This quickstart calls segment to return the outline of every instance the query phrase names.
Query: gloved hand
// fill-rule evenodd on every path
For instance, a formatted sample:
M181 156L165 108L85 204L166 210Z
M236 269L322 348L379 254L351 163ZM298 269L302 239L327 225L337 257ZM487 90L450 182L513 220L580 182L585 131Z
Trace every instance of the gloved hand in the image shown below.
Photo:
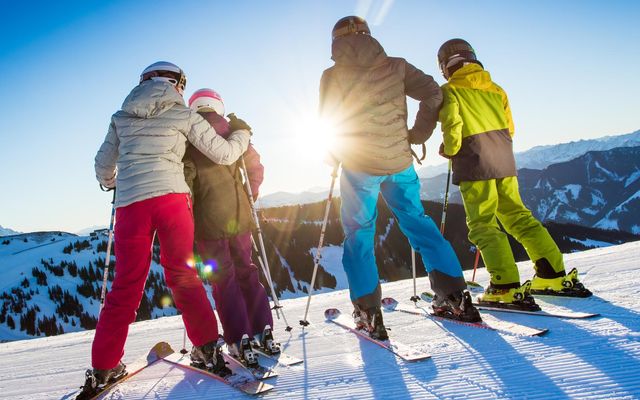
M105 187L109 189L111 189L115 187L116 185L116 178L117 174L114 174L113 177L106 179L102 179L98 178L100 184Z
M438 151L439 155L443 157L448 159L452 159L453 157L454 156L450 156L446 154L445 153L444 149L444 145L445 144L441 143Z
M239 130L248 130L252 135L251 128L244 120L237 118L237 117L234 113L230 113L229 115L228 113L230 131L233 132Z

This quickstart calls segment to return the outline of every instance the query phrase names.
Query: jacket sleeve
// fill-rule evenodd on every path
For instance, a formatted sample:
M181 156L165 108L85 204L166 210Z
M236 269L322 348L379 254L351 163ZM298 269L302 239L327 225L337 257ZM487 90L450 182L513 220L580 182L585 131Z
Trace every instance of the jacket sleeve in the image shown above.
M334 86L332 85L331 74L330 70L325 70L322 75L320 82L319 95L319 106L318 113L321 119L329 120L331 125L339 123L340 118L337 112L341 104L341 100ZM340 163L337 148L328 148L325 155L324 162L334 167ZM332 140L332 141L336 147L338 142ZM339 131L333 133L339 135Z
M112 119L107 134L94 159L94 166L97 180L104 186L110 188L115 187L116 168L116 164L119 154L118 150L119 144L119 139L116 132L115 124Z
M187 148L184 155L183 160L184 167L183 171L184 171L185 180L190 190L193 198L194 190L194 182L197 176L197 170L196 165L192 157L192 152L195 150L191 144L187 144Z
M251 188L252 193L255 199L259 193L259 189L264 179L264 167L261 163L259 154L250 143L247 150L244 155L244 159L246 168L246 174L248 177Z
M191 121L190 128L187 134L187 139L191 143L208 158L214 162L221 165L229 165L235 162L246 150L248 146L250 137L250 132L246 130L238 130L234 132L226 139L216 133L213 127L196 112L190 114Z
M443 102L443 96L440 88L433 78L411 64L405 61L405 80L404 78L405 91L408 96L419 101L419 109L416 116L415 122L411 130L412 134L411 143L424 143L432 134L438 121L438 114Z
M503 105L510 135L512 137L514 136L515 130L512 115L510 108L508 97L505 91L501 88L499 88L502 96Z
M451 91L447 89L443 90L444 96L444 102L439 114L439 118L443 134L444 153L449 156L453 156L457 154L461 147L462 143L462 130L463 122L459 112L459 104L456 98Z

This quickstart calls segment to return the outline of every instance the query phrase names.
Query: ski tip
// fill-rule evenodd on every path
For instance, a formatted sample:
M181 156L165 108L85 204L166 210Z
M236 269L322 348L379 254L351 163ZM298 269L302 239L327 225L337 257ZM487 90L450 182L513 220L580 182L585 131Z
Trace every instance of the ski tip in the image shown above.
M326 319L329 320L333 320L340 316L341 312L336 308L330 308L326 310L324 314Z
M390 297L386 297L381 300L381 304L384 309L389 311L393 311L397 307L398 303L396 300Z
M165 342L159 342L153 346L149 352L148 360L155 359L164 358L174 353L175 352L172 348L169 343Z
M425 291L421 293L420 296L423 300L427 302L431 302L433 300L434 296L434 294L428 291Z

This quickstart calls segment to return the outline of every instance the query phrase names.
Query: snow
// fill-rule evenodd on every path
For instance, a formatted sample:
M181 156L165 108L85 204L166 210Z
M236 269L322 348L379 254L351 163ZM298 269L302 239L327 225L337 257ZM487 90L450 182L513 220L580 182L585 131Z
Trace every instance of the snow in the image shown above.
M625 184L625 188L627 187L639 179L640 179L640 170L636 170L626 179Z
M336 289L346 289L349 287L346 275L342 266L342 260L343 250L342 246L331 245L322 247L321 257L319 263L323 268L327 272L335 277L337 282ZM310 251L311 256L315 259L317 248L313 247ZM327 288L323 288L323 291L327 291Z
M304 364L290 367L276 366L280 377L267 381L276 386L264 399L633 399L640 398L640 323L640 255L640 241L566 255L567 269L578 267L582 281L595 293L588 299L546 298L538 301L543 306L552 304L573 310L601 313L601 317L588 320L574 320L494 313L496 317L535 327L549 328L549 333L542 337L521 337L425 319L407 314L385 313L385 321L391 337L431 353L433 359L411 363L403 362L388 352L334 325L324 322L323 311L329 307L337 307L347 313L351 310L347 291L339 291L313 296L309 317L310 326L304 329L296 325L291 333L285 333L282 322L276 322L275 332L286 352L304 359ZM89 366L92 331L0 344L0 359L12 361L0 363L0 399L72 399L74 391L83 382L84 370ZM233 389L199 374L159 362L105 395L106 399L234 399L249 398ZM175 316L132 324L123 361L130 362L146 353L153 344L161 340L168 341L177 351L182 347L183 327L180 317ZM383 293L407 304L412 293L411 280L383 284ZM290 324L302 316L306 302L305 297L281 302ZM533 273L531 262L519 263L522 280L530 278ZM477 274L477 282L487 285L489 276L482 268ZM428 289L428 278L419 278L418 290ZM332 255L329 247L322 250Z

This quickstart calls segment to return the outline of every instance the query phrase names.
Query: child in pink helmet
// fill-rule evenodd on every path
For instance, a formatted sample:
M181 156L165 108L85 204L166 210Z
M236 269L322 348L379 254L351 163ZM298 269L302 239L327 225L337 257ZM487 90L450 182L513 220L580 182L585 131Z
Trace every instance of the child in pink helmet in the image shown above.
M266 290L259 281L257 268L252 259L252 242L251 231L254 226L249 198L243 184L243 178L240 170L243 166L241 159L230 165L221 165L210 160L194 147L190 145L184 157L186 179L192 190L194 199L195 236L197 250L204 264L211 268L210 281L213 287L213 295L224 332L224 337L231 354L249 365L258 363L250 343L254 336L258 336L258 342L270 352L279 352L279 348L272 338L271 331L273 321ZM231 113L229 122L224 116L224 104L220 95L212 89L200 89L189 98L189 107L203 116L220 135L226 137L238 126L249 127ZM243 156L252 193L257 198L264 171L259 155L250 143Z

